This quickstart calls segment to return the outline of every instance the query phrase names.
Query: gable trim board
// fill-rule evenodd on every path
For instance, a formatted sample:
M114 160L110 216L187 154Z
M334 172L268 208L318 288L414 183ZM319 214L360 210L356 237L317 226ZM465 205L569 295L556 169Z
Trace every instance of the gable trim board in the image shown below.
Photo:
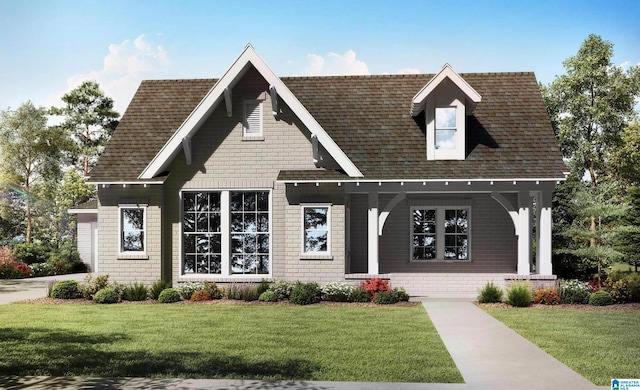
M351 177L362 177L363 175L347 156L286 86L279 77L275 75L253 48L250 44L245 47L243 52L234 63L207 94L162 148L140 175L138 179L151 179L164 170L170 163L179 151L183 139L191 137L200 127L222 100L226 98L227 112L231 113L230 95L229 91L244 74L250 66L254 66L270 85L271 95L277 93L314 135L318 136L318 140L347 174Z
M447 65L436 75L278 78L249 45L220 79L143 82L103 156L92 182L98 185L99 268L121 282L137 281L152 282L160 276L178 282L200 280L228 282L282 279L327 282L378 276L405 281L410 273L419 280L421 274L472 275L478 282L498 274L528 277L535 268L551 278L551 195L565 169L533 74L482 74L458 75ZM186 250L185 237L188 228L182 196L183 192L222 193L246 193L260 189L269 190L269 274L234 274L231 261L236 254L229 241L237 231L231 216L231 202L221 202L225 217L216 226L224 230L224 254ZM413 261L411 204L427 207L456 208L462 202L471 209L468 261L446 259ZM436 86L446 78L447 92L456 86L465 93L458 98L476 110L466 110L468 149L464 159L429 161L424 149L425 131L420 116L412 117L407 110L445 93ZM149 209L145 216L148 256L144 259L123 259L117 255L117 207L131 199L148 199ZM305 235L302 217L305 205L328 205L328 253L321 256L300 253ZM259 96L264 101L262 142L244 142L241 102ZM211 264L212 255L221 256L225 272L189 271L185 258L187 253ZM540 203L535 218L541 225L534 239L532 196ZM535 259L530 246L535 238L539 244ZM250 259L252 253L242 249L243 258ZM145 139L153 140L146 149L141 148ZM504 111L506 98L512 103Z

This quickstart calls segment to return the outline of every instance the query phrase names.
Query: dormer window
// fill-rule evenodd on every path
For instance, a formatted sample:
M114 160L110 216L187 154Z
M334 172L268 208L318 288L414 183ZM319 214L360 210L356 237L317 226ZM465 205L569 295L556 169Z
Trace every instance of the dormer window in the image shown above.
M456 143L456 107L437 107L435 110L435 146L436 150L455 150L457 146Z

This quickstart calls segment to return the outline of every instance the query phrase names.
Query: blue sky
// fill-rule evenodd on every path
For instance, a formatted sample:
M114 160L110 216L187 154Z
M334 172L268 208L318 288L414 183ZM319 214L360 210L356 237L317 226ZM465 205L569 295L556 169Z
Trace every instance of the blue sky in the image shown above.
M0 0L0 109L13 108L28 100L42 106L61 105L60 96L86 79L98 80L108 95L116 99L116 108L123 112L141 80L175 78L216 78L222 75L249 41L279 76L334 74L376 74L410 72L435 73L447 62L458 72L533 71L541 82L547 83L564 72L562 61L575 53L584 39L592 32L614 43L614 64L625 66L640 64L640 2L636 1L384 1L251 1L148 1L140 0L108 1Z

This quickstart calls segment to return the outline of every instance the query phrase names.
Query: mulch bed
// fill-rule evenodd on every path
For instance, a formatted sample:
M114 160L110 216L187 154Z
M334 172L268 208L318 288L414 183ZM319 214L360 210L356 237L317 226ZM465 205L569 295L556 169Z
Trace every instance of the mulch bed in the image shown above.
M582 305L576 304L567 304L549 305L535 304L529 307L529 309L548 310L562 309L583 310L589 311L598 310L640 310L640 303L629 303L627 304L617 304L606 306L595 306L587 304ZM528 308L516 308L504 303L500 303L482 304L475 302L476 305L480 307L494 307L501 308L524 309Z

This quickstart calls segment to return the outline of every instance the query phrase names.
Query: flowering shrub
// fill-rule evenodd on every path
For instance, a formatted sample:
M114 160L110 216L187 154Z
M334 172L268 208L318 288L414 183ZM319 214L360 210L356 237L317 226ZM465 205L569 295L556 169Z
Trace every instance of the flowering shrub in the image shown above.
M383 291L387 292L391 292L393 291L389 284L389 281L378 278L373 278L364 281L361 286L369 295L370 301L373 301L377 292Z
M274 292L278 301L288 300L290 296L292 288L293 288L293 284L287 281L280 280L270 285L269 290Z
M568 304L587 304L591 293L594 292L592 288L587 283L576 280L562 280L561 283L561 290L560 297L562 302Z
M195 301L193 302L202 301L207 301L212 300L212 298L208 290L198 290L193 293L190 298L190 301Z
M31 275L35 277L47 276L51 276L55 275L55 270L54 266L48 263L35 263L28 266L31 268Z
M352 299L352 295L355 288L354 286L348 283L342 282L329 282L322 286L321 290L322 292L321 299L325 301L342 302L350 302Z
M533 301L534 304L538 304L553 305L560 304L561 300L556 290L547 288L545 289L541 289L537 291Z
M99 275L95 277L91 275L87 275L84 280L84 283L78 285L78 289L84 298L89 300L93 300L95 294L99 291L108 287L112 287L109 283L109 275Z
M205 290L204 283L200 282L184 282L186 283L181 283L175 288L183 299L190 300L193 294L198 291Z
M26 265L19 262L18 261L12 249L7 246L3 246L5 247L0 248L0 279L14 279L28 277L31 273L31 269Z

